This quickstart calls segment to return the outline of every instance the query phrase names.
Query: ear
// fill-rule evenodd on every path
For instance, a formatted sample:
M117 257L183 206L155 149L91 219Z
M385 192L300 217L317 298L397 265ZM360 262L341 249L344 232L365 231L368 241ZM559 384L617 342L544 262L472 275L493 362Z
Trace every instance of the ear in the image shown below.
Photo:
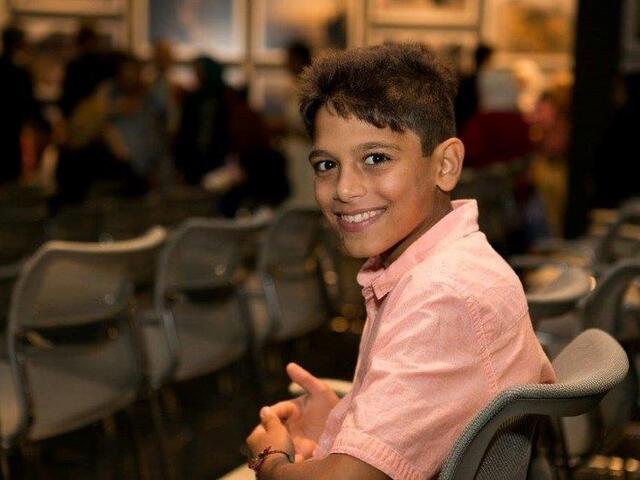
M455 188L459 180L462 168L465 151L464 146L458 138L452 137L439 144L434 150L434 158L437 164L436 181L436 185L443 191L449 193Z

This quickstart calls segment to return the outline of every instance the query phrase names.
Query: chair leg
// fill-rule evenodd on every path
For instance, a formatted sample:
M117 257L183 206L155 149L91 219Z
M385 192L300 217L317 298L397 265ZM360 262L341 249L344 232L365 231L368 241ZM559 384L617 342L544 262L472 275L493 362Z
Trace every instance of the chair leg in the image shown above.
M176 470L176 457L173 453L162 416L162 411L160 405L158 392L149 392L148 400L151 408L151 417L153 425L153 429L160 451L162 472L162 476L168 480L175 480L178 478Z
M262 347L252 346L250 352L250 356L251 368L250 375L255 379L257 388L259 393L263 394L266 390L268 383L268 369L266 359L266 350Z
M553 423L553 429L556 434L554 436L560 448L561 462L562 462L561 469L563 473L562 478L568 480L573 480L573 470L566 440L563 426L560 418L555 418L551 420Z
M0 447L0 471L2 475L2 480L11 480L11 470L8 455L9 452L2 447Z
M132 433L132 438L134 445L134 456L138 480L151 480L151 476L149 472L148 463L146 459L144 443L144 435L140 427L140 423L137 417L133 406L129 406L126 411Z
M118 434L116 421L114 415L101 421L105 446L103 460L104 465L98 465L99 471L99 475L111 480L121 478L122 472L120 468L121 464L118 454Z

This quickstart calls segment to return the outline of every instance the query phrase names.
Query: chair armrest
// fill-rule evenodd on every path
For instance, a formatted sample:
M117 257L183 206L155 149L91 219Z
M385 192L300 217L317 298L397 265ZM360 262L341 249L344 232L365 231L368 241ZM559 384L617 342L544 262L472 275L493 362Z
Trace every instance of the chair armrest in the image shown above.
M352 387L352 382L348 381L341 380L329 378L320 378L320 380L328 384L333 391L341 398L351 391ZM291 382L288 387L289 393L293 396L299 396L304 394L304 390L295 382Z

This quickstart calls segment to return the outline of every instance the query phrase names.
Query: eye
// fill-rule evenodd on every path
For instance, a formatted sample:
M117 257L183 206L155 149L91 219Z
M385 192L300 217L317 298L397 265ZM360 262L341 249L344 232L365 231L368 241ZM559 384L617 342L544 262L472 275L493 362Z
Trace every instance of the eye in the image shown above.
M331 169L335 168L336 164L335 162L328 160L322 160L313 164L313 167L316 173L326 172L327 171Z
M379 153L374 153L367 155L364 160L365 165L375 165L383 163L391 159L387 156L387 155Z

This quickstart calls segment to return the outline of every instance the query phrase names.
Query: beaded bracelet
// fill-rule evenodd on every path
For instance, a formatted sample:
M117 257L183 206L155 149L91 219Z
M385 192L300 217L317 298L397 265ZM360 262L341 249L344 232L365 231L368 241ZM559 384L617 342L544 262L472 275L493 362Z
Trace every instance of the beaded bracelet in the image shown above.
M286 451L272 449L270 445L263 450L263 451L259 453L253 458L249 460L248 465L249 468L255 471L257 477L263 464L265 463L266 457L272 454L282 454L286 456L289 463L294 463L294 461L289 453L285 452Z

